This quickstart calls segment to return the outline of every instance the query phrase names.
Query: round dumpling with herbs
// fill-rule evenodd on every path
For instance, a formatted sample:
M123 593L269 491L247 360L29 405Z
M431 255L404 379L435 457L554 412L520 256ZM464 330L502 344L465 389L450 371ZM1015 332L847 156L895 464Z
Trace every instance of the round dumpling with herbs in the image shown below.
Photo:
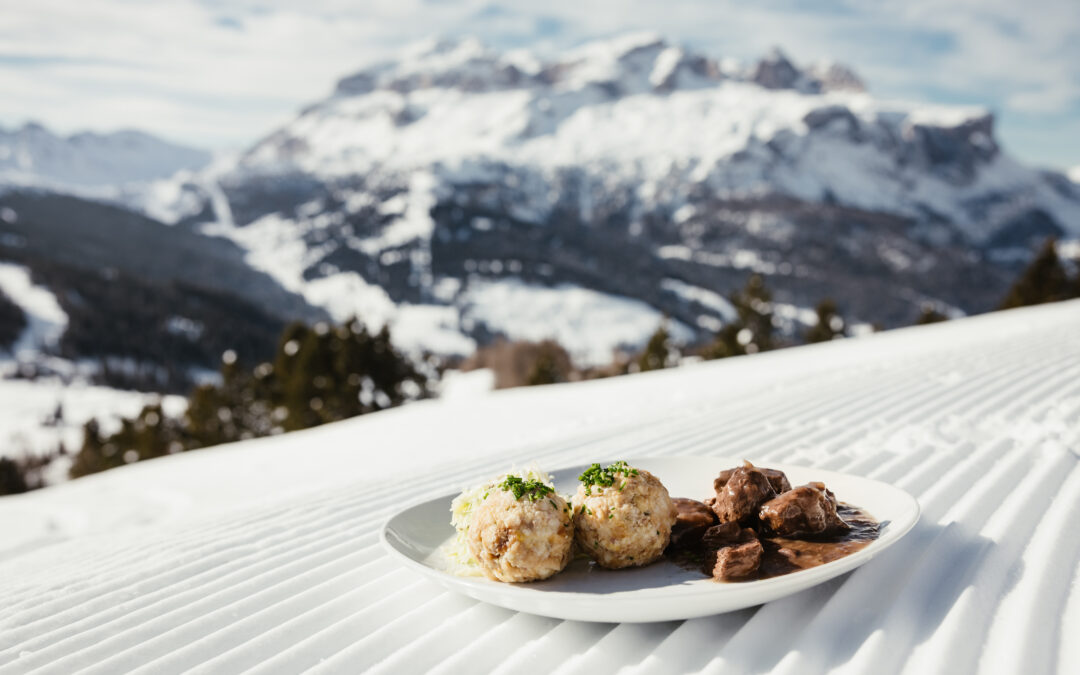
M604 468L595 463L579 477L581 483L572 501L575 535L579 547L602 567L613 569L647 565L660 558L669 541L677 510L667 490L657 477L647 471L631 467L624 462L617 462Z
M482 500L472 511L465 536L466 543L472 558L486 577L505 582L525 582L545 579L563 570L572 558L573 528L568 505L564 499L556 494L552 486L538 479L525 479L516 475L508 475L503 481L489 488Z

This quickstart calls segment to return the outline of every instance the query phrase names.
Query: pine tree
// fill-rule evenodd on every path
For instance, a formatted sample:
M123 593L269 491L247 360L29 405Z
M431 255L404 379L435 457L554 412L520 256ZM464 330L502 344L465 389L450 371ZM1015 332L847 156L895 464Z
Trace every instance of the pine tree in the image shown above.
M223 354L220 385L202 385L194 389L189 397L185 418L186 433L189 437L186 444L195 447L205 447L274 434L274 411L275 385L273 366L268 363L259 364L251 373L239 366L235 354L230 351Z
M573 365L568 353L558 342L549 339L536 343L520 343L521 351L526 353L531 362L524 384L530 386L568 382L573 369Z
M733 322L724 325L718 333L714 341L702 350L701 355L704 359L708 360L724 358L746 354L745 346L740 341L740 337L749 335L749 332L743 333L744 327L739 322Z
M1056 250L1056 239L1048 238L1038 253L1011 288L999 309L1006 309L1052 302L1064 299L1069 295L1068 280Z
M0 349L6 349L11 348L27 326L27 320L23 309L8 297L4 292L0 289Z
M76 454L72 465L69 469L69 477L76 478L112 468L115 464L111 461L116 452L116 445L107 445L101 434L99 425L96 419L91 419L84 424L83 430L84 440L80 451Z
M740 318L745 328L750 331L749 340L745 345L746 353L752 353L774 349L774 328L772 308L772 292L767 288L761 275L755 273L749 279L742 293L733 300Z
M712 359L748 354L775 349L772 303L772 296L761 275L755 274L750 277L742 290L733 294L730 299L736 311L736 319L722 327L713 343L701 351L703 358Z
M639 372L662 369L670 365L673 348L666 326L662 323L650 338L636 360Z
M533 386L559 383L561 380L555 360L554 356L549 352L540 352L537 356L529 372L526 377L525 386Z
M835 302L830 299L824 299L816 306L815 311L817 318L817 323L805 332L805 343L811 343L826 342L846 335L846 323L838 311Z
M1065 292L1065 299L1075 299L1080 298L1080 254L1071 259L1072 274L1067 284Z
M932 305L926 305L921 310L920 314L916 320L915 325L924 325L948 321L948 317L937 309Z
M0 456L0 496L17 494L25 492L29 489L21 468L17 462L7 457Z
M96 420L89 420L84 427L84 442L69 471L69 475L74 478L144 460L171 454L186 449L188 438L181 421L166 416L160 404L152 404L144 407L135 419L122 419L120 430L106 437L102 437Z
M333 419L334 415L325 408L327 391L332 387L334 374L333 337L327 323L318 323L313 329L306 332L292 361L293 365L292 377L285 383L285 405L289 413L284 425L287 431L313 427Z

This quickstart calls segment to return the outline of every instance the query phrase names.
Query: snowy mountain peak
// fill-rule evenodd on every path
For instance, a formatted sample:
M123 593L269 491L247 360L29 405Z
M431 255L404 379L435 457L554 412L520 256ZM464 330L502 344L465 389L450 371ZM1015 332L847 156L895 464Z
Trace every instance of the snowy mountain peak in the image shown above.
M636 33L586 44L547 66L547 79L554 87L564 90L579 90L593 85L613 97L655 92L660 93L712 85L724 78L716 61L705 56L667 42L655 33Z
M817 64L801 69L792 62L781 48L773 47L764 57L757 62L749 72L748 78L762 87L775 90L790 89L811 94L829 92L863 92L867 89L861 78L848 66L833 62Z
M846 65L834 62L827 62L812 66L806 71L811 77L819 82L821 91L839 91L862 92L866 91L866 86L863 80L850 68Z
M803 78L803 73L794 66L779 47L773 47L756 65L751 76L752 81L768 89L793 89Z
M800 70L778 47L750 69L731 68L729 72L715 59L685 47L671 44L654 32L640 32L591 42L546 61L524 50L498 52L474 38L432 39L411 45L403 50L397 59L376 63L340 80L334 93L339 97L362 96L380 90L402 94L431 88L454 89L471 93L516 89L568 92L594 89L610 98L647 93L667 93L675 90L707 87L729 78L752 82L768 89L795 89L811 93L826 91L862 91L862 81L847 67L832 63Z
M568 52L567 60L575 60L579 58L613 60L619 60L631 54L649 50L656 51L666 49L669 45L662 35L653 31L637 31L617 35L607 38L593 40Z
M335 93L341 96L363 95L378 90L405 92L435 87L454 88L472 92L484 91L515 86L520 83L524 75L513 60L504 57L473 37L455 39L438 39L426 40L406 47L397 60L379 62L339 81Z
M133 130L123 130L109 133L81 132L66 137L58 135L36 122L31 122L11 131L0 128L0 184L33 185L64 189L114 187L119 185L169 177L181 169L198 169L210 162L210 153L167 142L149 134Z

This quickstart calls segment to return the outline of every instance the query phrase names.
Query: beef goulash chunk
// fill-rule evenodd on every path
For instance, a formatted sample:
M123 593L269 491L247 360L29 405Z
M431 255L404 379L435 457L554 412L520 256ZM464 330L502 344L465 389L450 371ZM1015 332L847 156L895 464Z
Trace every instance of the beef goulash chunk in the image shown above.
M792 489L766 502L761 506L758 515L767 532L785 537L796 537L812 535L833 535L848 531L851 527L841 519L837 512L835 498L821 483L814 483Z
M791 490L792 486L783 471L765 468L759 469L765 474L775 491L779 494Z
M685 548L699 543L705 531L716 523L716 517L710 507L701 502L685 498L673 498L672 500L677 510L676 520L672 530L670 546L674 548Z
M708 528L702 539L705 553L703 571L718 580L723 581L745 579L757 573L764 553L763 547L752 529L740 527L736 522L728 522Z
M733 522L749 525L756 519L759 508L762 504L776 496L776 490L765 474L748 462L744 466L722 473L714 482L716 496L712 507L720 523Z
M783 471L761 467L752 467L757 469L763 473L769 481L776 493L779 494L791 490L792 486ZM730 478L732 474L736 469L729 469L721 471L714 483L714 489L718 491ZM747 461L744 466L753 466Z
M827 489L824 483L817 481L807 483L808 486L816 489L824 493L829 502L831 503L834 509L837 508L837 501L834 493Z

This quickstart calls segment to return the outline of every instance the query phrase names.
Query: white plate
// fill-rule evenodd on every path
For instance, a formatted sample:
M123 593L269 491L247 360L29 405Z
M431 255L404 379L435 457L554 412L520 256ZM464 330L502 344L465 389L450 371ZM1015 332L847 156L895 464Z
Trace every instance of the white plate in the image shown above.
M478 577L462 577L448 573L439 549L455 536L450 521L450 503L457 494L449 494L408 508L391 517L380 532L384 547L401 562L447 588L488 603L523 612L571 620L613 622L644 622L674 620L717 614L761 604L801 591L861 566L899 540L919 520L919 504L911 495L891 485L857 476L816 469L765 462L761 465L783 470L794 486L821 480L843 501L864 508L882 524L879 538L860 551L824 565L765 580L723 584L664 560L646 567L611 571L597 568L585 560L574 560L564 571L548 580L523 584L501 583ZM628 459L630 465L651 471L664 483L672 497L706 498L711 495L713 479L721 470L741 465L742 459L673 457ZM576 492L578 475L589 465L580 465L553 471L557 492L567 496Z

